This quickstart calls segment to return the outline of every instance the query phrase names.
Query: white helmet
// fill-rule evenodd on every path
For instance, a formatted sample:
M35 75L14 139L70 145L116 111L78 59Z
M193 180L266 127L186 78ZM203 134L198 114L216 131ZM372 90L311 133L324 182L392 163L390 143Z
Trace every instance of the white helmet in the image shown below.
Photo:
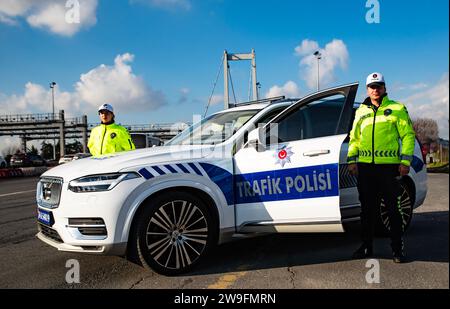
M112 113L114 113L114 111L112 105L105 103L106 104L101 104L103 105L99 106L98 111L99 112L103 110L106 110Z
M384 77L381 73L375 72L370 74L369 74L366 80L366 86L368 86L372 84L380 84L384 85L385 83Z

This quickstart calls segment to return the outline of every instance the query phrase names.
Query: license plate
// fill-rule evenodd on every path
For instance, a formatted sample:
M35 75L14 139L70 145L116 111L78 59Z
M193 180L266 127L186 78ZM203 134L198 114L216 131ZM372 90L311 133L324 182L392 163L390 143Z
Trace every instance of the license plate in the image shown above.
M53 223L52 216L51 212L46 211L41 209L38 209L38 222L39 222L45 225L52 226Z

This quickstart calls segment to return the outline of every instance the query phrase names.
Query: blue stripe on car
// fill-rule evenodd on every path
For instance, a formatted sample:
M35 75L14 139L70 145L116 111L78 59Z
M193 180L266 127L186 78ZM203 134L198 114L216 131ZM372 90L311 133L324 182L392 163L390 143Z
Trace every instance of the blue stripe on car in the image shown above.
M201 172L194 163L188 163L189 166L193 169L195 173L201 176L203 176L203 174Z
M165 175L166 173L161 169L157 166L152 166L152 167L155 171L161 175Z
M423 169L424 165L424 164L422 160L416 156L414 156L411 163L411 166L417 174L419 172Z
M168 169L171 173L179 173L170 165L164 165L164 167Z
M190 173L188 169L186 169L186 167L182 164L176 164L184 173L188 173L188 174Z
M139 169L139 173L147 180L148 180L154 177L147 169L143 168L140 171Z
M228 205L234 205L233 182L233 176L231 173L224 169L211 164L205 163L200 163L200 166L204 169L206 173L210 178L220 189L223 193L226 199Z

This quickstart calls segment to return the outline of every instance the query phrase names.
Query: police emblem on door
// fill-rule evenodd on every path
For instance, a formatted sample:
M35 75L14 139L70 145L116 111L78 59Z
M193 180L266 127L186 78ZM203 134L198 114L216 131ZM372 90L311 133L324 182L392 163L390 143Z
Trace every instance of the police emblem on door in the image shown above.
M291 151L291 147L284 146L280 148L275 152L274 156L276 159L275 165L276 164L280 164L282 168L283 167L284 167L286 163L291 163L290 159L293 154L295 154Z

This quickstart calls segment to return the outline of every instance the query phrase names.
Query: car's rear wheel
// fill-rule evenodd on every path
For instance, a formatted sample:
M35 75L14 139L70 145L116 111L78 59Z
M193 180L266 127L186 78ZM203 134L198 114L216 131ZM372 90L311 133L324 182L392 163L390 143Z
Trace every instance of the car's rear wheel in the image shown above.
M192 194L185 192L172 192L161 195L150 201L139 215L134 238L137 257L144 267L150 268L163 275L175 275L189 271L203 258L216 241L216 227L209 208L203 201Z
M400 183L401 187L401 195L400 208L402 217L403 229L404 233L407 230L411 222L413 214L414 199L411 190L405 182L401 181ZM391 224L388 213L388 210L383 199L381 201L378 216L377 215L376 231L377 235L382 236L388 236L390 233Z

